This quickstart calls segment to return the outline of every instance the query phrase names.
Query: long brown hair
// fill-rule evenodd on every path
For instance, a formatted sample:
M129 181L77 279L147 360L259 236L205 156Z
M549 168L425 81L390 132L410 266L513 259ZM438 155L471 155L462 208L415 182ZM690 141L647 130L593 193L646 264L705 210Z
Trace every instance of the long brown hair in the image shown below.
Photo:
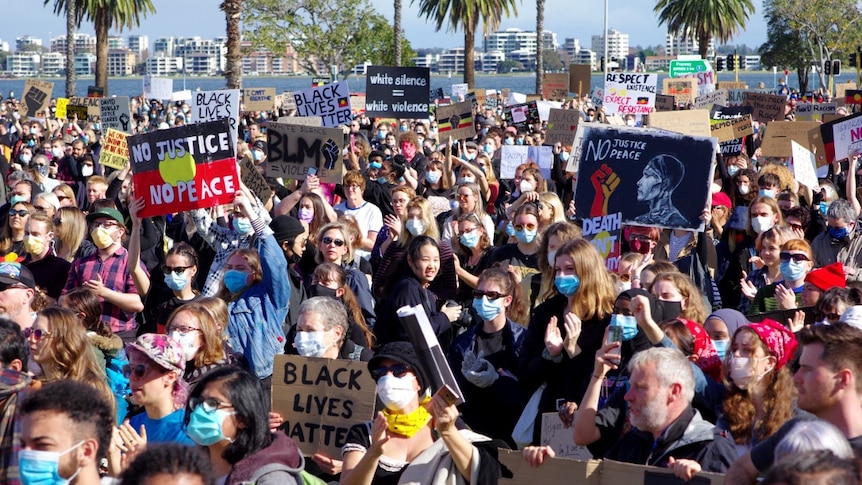
M329 282L335 282L343 292L341 300L353 321L362 331L370 348L375 345L375 336L367 324L362 311L361 307L355 294L347 283L347 273L342 267L335 264L326 262L321 264L315 269L313 274L314 280L319 284Z
M507 317L511 320L524 326L528 325L529 316L527 306L521 286L515 279L511 272L499 268L491 267L482 272L478 279L477 287L484 282L491 282L499 286L503 294L512 295L512 302L505 311Z
M206 304L202 304L196 301L192 301L176 308L167 320L167 326L169 327L174 319L181 313L188 313L198 322L200 326L203 344L196 354L193 360L196 368L199 368L216 363L227 357L223 343L225 339L224 334L223 327L216 322L214 314Z
M674 285L681 294L683 298L687 300L685 308L679 316L697 323L702 326L705 322L708 315L703 296L693 283L690 277L676 271L657 274L652 283L652 289L658 281L668 281Z
M97 295L91 290L87 288L76 288L60 298L63 305L77 311L82 324L86 330L92 331L101 336L110 338L113 334L109 323L105 321L101 318L101 303Z

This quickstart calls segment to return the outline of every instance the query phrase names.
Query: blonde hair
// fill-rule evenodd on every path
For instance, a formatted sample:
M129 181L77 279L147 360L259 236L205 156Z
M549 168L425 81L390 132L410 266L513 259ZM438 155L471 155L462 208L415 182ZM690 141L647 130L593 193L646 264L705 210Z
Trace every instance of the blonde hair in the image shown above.
M705 322L708 315L703 296L693 283L690 277L678 272L666 272L657 274L651 284L653 289L658 281L667 281L673 284L686 301L686 308L682 310L680 317L693 321L702 326Z
M59 225L55 225L55 244L67 250L69 254L64 258L68 261L74 260L76 254L86 236L87 226L85 218L82 212L76 207L61 207L57 212L55 219L58 218L61 222Z
M317 240L318 244L322 244L322 240L325 234L331 230L336 230L340 231L348 252L342 257L342 262L352 261L353 257L353 249L347 228L343 222L334 222L325 225L317 232ZM320 263L324 262L321 252L318 252L315 262Z
M616 290L612 280L606 269L605 262L594 246L587 240L580 238L576 238L565 243L557 250L556 259L563 255L569 256L573 261L575 272L580 280L580 285L577 292L571 296L571 310L582 320L594 319L602 319L611 314L616 297Z
M409 220L409 213L411 209L419 209L421 214L421 219L424 224L426 229L424 234L436 240L440 240L440 237L437 223L432 210L430 202L425 197L415 197L408 202L406 206L406 212ZM414 237L406 228L406 225L402 225L402 230L397 244L405 248Z
M225 339L225 335L223 329L226 326L219 325L215 319L215 315L210 309L209 305L203 304L196 301L192 301L176 308L168 319L167 326L169 327L174 319L181 313L187 313L193 317L199 323L203 344L194 357L194 365L198 368L204 367L218 362L226 357L226 353L223 343Z

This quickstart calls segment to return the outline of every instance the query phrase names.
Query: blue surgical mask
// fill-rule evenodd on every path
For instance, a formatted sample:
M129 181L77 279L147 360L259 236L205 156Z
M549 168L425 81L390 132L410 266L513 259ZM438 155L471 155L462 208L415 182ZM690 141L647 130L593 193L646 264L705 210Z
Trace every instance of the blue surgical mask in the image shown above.
M31 155L23 153L19 155L19 161L23 163L24 164L29 164L31 160Z
M224 276L224 283L226 288L232 293L236 293L244 289L247 285L247 281L248 275L241 271L232 269L227 271Z
M712 340L714 348L715 348L719 358L724 361L728 349L730 344L730 339L724 339L722 340Z
M490 300L486 295L480 298L473 298L472 307L483 321L490 321L497 317L503 310L503 306L502 304L503 296L494 300Z
M775 198L775 191L772 189L761 189L757 192L759 196L764 197Z
M819 207L821 214L821 215L826 216L828 205L826 202L821 202L819 203Z
M506 226L506 232L508 237L511 237L515 235L515 230L512 222L508 222Z
M848 236L849 232L847 227L841 228L835 228L831 226L827 226L828 234L834 239L838 240L842 240Z
M494 149L493 145L489 144L485 144L484 146L483 144L483 150L486 154L490 154L489 155L494 153Z
M524 145L525 141L525 139L523 138L517 138L516 140L516 144L519 145Z
M461 234L459 238L460 243L466 247L471 249L477 247L480 237L477 230L474 230L468 233Z
M786 281L797 281L802 279L806 273L806 269L803 262L798 263L793 261L789 261L785 262L781 262L779 268L782 275Z
M465 152L464 158L469 161L475 160L475 159L477 156L477 154L475 153Z
M385 139L387 135L387 131L378 131L377 133L377 137L379 140L383 140Z
M252 150L251 153L252 153L252 157L255 162L257 162L263 159L263 154L261 151L257 150Z
M189 283L189 279L185 272L179 275L178 275L172 271L165 275L165 283L168 288L174 291L180 291L186 288Z
M514 145L514 141L512 138L508 138L508 137L504 139L504 144L507 145Z
M224 435L222 429L223 421L229 416L235 414L235 412L222 409L217 409L212 412L208 412L201 403L194 409L190 415L189 422L185 432L195 443L201 446L211 446L223 440L234 441Z
M734 176L738 173L740 169L737 165L732 165L727 167L727 171L729 176L733 177Z
M252 229L252 225L250 221L246 218L235 217L232 224L235 231L241 235L245 235L249 233Z
M560 160L564 162L567 162L569 159L570 154L566 151L561 151L560 156Z
M442 174L440 173L442 172L434 171L427 171L425 175L425 178L428 183L433 184L437 183L440 179Z
M384 177L379 177L375 180L380 184L387 184L388 182L386 178Z
M14 195L10 200L10 205L14 206L16 204L24 202L29 202L29 199L24 196L20 195Z
M537 234L537 228L531 231L527 229L524 229L520 231L515 230L515 235L520 243L528 244L532 242L535 238Z
M18 463L20 478L23 484L27 485L32 484L58 484L65 485L69 483L77 476L81 469L80 466L72 476L68 478L64 478L59 475L59 461L62 456L79 447L85 441L83 440L70 448L62 452L57 452L33 450L20 450L18 456Z
M306 357L322 357L327 348L325 341L325 331L297 331L294 341L294 345L299 355Z
M580 282L579 278L575 275L560 275L555 277L554 282L555 286L560 293L568 297L575 294L579 288Z
M617 314L613 314L611 317L610 326L617 326L622 328L622 341L628 341L634 338L638 334L638 329L636 319L634 316L629 316Z

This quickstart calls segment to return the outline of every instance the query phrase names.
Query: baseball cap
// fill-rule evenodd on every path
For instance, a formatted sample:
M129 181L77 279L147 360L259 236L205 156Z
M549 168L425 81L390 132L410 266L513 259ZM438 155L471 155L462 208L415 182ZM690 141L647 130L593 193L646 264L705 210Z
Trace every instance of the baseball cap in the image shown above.
M31 271L20 263L16 262L5 262L0 262L0 285L6 286L19 285L23 285L31 289L35 289L35 280ZM1 291L6 289L3 287Z

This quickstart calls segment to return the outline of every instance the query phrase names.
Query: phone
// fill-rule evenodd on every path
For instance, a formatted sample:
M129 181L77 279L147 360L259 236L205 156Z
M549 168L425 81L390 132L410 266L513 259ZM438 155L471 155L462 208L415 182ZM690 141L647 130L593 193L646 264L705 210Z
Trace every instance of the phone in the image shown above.
M608 327L608 334L607 343L619 342L623 341L622 340L623 327L614 325Z
M459 397L448 385L444 384L437 392L444 400L448 405L454 405L458 401Z
M312 175L316 175L317 173L317 169L314 167L310 167L307 172L307 176Z

